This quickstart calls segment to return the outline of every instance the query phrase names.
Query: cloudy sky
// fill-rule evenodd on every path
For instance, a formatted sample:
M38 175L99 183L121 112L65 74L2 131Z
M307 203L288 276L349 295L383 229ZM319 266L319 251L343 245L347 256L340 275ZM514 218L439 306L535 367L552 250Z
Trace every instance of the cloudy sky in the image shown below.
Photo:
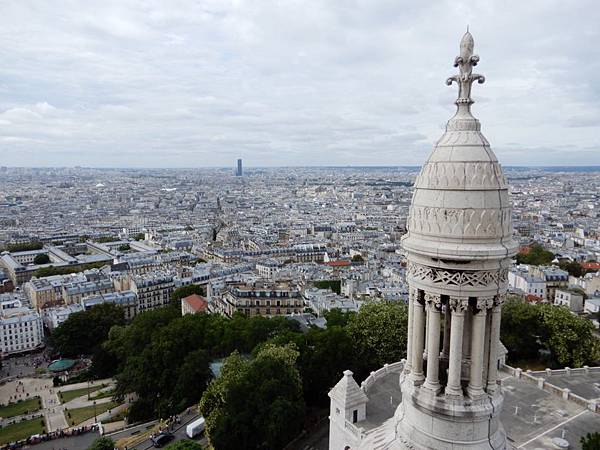
M474 86L474 111L501 162L506 165L600 165L600 6L594 1L511 0L445 1L357 0L215 0L107 1L1 0L0 5L0 165L19 166L178 167L230 166L241 156L247 166L311 165L417 165L424 161L453 111L457 87L445 87L444 80L455 72L452 64L467 23L475 39L475 52L481 56L478 72L486 74L486 84Z

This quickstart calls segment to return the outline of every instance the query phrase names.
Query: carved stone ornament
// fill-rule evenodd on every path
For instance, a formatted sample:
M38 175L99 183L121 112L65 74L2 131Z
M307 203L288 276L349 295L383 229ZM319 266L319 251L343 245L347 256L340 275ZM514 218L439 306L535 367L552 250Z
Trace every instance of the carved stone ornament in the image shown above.
M453 313L464 313L468 308L468 299L464 298L455 298L451 297L449 301L449 305Z
M441 208L413 205L409 214L408 229L414 233L443 237L499 238L510 236L512 232L511 209L507 208L474 209L470 208L459 209L449 208Z
M425 301L426 305L430 308L434 308L439 311L441 311L442 307L441 295L437 294L427 293L426 291L425 296Z
M499 294L494 297L493 307L500 307L505 303L506 299L506 294Z
M480 84L485 83L485 76L473 73L473 67L477 65L479 61L479 56L473 54L474 46L474 39L468 31L463 37L460 44L460 54L455 58L454 67L459 67L459 74L450 77L446 80L446 84L450 85L454 82L458 83L459 89L458 99L456 101L457 104L472 104L471 93L472 84L476 81Z
M508 268L491 271L466 271L443 269L425 266L415 263L409 262L407 269L407 274L412 278L437 284L441 284L457 286L487 287L491 285L498 285L506 282L508 278Z
M490 309L494 306L494 297L478 297L476 303L476 309L480 311Z

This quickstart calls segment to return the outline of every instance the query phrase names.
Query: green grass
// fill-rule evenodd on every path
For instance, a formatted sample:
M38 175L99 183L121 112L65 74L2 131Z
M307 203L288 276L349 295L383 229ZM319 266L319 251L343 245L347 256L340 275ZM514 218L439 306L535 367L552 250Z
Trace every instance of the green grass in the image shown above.
M112 409L119 405L119 403L113 402L104 403L98 404L94 407L93 405L85 407L72 409L65 411L66 420L69 425L77 425L89 419L94 417L95 413L98 415L110 409Z
M9 425L0 429L0 445L4 445L4 444L17 441L28 437L35 434L40 434L44 432L43 418L35 418L37 419L28 420Z
M60 397L62 403L66 403L74 399L85 395L87 399L88 387L78 389L66 391L60 391L59 397ZM90 386L89 392L92 393L107 386L105 385L98 385L94 386Z
M40 403L40 399L38 396L22 401L8 404L0 407L0 417L7 418L17 416L22 414L34 412L41 408Z
M110 389L104 392L98 392L95 394L91 395L91 399L96 400L104 398L111 397L114 395L114 389Z

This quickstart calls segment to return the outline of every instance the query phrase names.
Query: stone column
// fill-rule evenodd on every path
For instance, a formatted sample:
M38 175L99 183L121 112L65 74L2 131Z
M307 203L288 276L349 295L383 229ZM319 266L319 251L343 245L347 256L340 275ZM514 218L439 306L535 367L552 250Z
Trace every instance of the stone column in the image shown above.
M498 368L497 364L498 356L498 351L500 339L501 309L503 301L504 295L499 295L494 298L493 307L491 314L490 345L488 364L487 384L486 389L489 394L495 392L498 387L497 383L498 373Z
M413 323L414 315L413 310L413 306L415 302L415 298L417 293L416 289L409 287L408 317L407 343L407 353L405 369L405 373L410 373L412 366L412 345Z
M471 339L471 363L469 375L469 383L467 391L471 398L477 398L484 395L483 386L483 372L486 318L489 298L477 298L476 309L472 316Z
M462 357L464 361L470 359L471 349L470 350L471 342L471 324L472 314L470 308L467 307L465 311L465 319L463 335L462 350Z
M440 314L441 306L441 299L439 295L425 293L425 296L428 320L427 318L427 375L423 387L436 393L440 391L439 374L439 353L440 329L441 319Z
M452 396L463 396L461 381L462 346L465 311L469 305L467 299L455 298L450 298L449 302L451 310L452 317L450 337L450 349L449 358L448 379L445 394Z
M442 358L446 359L449 357L450 343L451 316L451 312L449 303L445 304L444 321L444 328L443 343L443 347L441 355Z
M424 333L425 316L424 309L424 300L421 292L419 292L413 304L413 322L412 345L412 365L411 370L413 381L417 384L421 384L424 379L423 368Z
M425 329L424 354L423 353L424 359L428 359L428 341L429 335L427 331L428 330L428 326L429 314L427 314L427 309L426 304L424 305L425 309ZM425 294L426 296L429 294Z

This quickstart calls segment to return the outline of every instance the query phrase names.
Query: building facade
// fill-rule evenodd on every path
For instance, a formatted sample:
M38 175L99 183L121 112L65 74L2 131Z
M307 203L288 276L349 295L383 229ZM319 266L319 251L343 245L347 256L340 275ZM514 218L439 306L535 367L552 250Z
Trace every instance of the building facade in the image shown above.
M44 333L42 320L40 314L29 308L23 307L19 300L13 300L0 303L0 351L3 356L35 350L43 346Z
M280 281L276 282L266 281L257 281L252 283L241 282L227 284L226 288L212 298L214 311L230 317L237 311L249 316L254 316L258 315L267 316L289 315L302 313L304 309L304 301L300 294L299 288L293 283L289 281Z

